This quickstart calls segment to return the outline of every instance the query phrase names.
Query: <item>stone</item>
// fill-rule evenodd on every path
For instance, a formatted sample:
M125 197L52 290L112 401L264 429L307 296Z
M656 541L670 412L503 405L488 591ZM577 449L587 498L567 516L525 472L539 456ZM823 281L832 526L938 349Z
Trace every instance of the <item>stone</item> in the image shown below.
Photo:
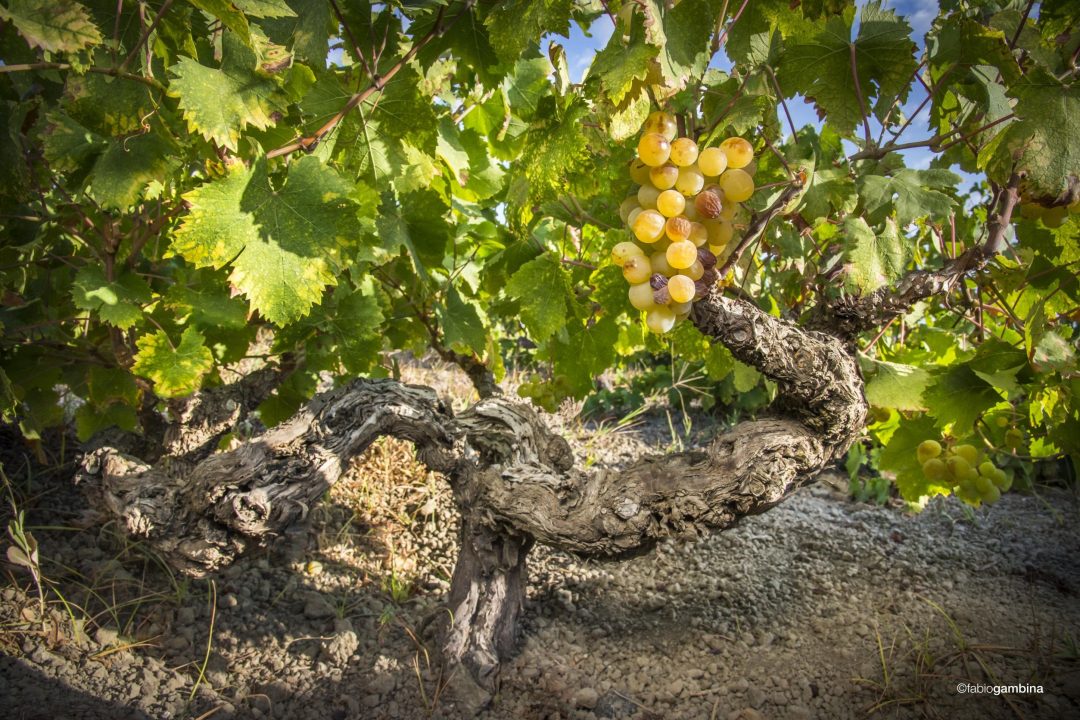
M592 710L596 707L599 700L599 694L594 688L586 687L578 690L573 697L573 703L576 707L580 707Z

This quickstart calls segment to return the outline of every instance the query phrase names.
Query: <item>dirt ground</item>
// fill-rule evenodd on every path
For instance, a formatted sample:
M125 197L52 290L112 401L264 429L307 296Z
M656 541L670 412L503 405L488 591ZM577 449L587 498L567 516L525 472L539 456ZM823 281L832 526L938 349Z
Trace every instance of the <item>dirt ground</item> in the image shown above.
M634 718L1080 718L1080 513L1075 495L1059 490L1008 496L991 509L971 512L955 501L935 501L923 513L852 503L826 477L768 513L691 544L665 545L649 556L618 564L599 564L540 549L533 554L521 652L504 670L501 692L483 719ZM171 718L402 719L459 716L441 692L432 649L417 628L445 595L455 555L456 523L445 484L415 463L408 445L386 440L373 447L301 528L209 580L191 581L172 575L148 549L122 537L110 526L79 527L84 503L64 466L28 478L8 466L9 489L39 545L45 611L28 571L5 563L0 588L0 714L7 718ZM643 450L661 452L677 441L662 414L621 430L579 427L568 412L557 418L585 462L625 463ZM445 373L420 369L414 377L449 393L457 383ZM995 686L1014 686L1011 693L995 694ZM700 420L696 433L709 434L708 423Z

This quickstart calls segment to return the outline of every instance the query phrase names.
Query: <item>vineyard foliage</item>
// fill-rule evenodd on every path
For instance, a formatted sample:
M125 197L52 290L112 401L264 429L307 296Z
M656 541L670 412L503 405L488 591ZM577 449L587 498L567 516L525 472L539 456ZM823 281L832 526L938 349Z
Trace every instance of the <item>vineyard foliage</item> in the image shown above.
M297 368L258 411L266 426L282 421L327 380L394 373L386 351L405 349L481 361L500 379L510 359L534 369L546 403L592 395L599 374L635 365L687 366L709 381L710 401L743 414L765 406L775 388L685 321L663 337L648 333L609 252L631 236L619 216L642 123L656 109L671 112L703 149L737 134L753 143L757 191L734 222L736 245L752 211L764 209L795 181L803 188L720 281L772 314L806 322L816 305L889 285L915 269L936 269L984 239L994 189L1018 183L1021 199L1004 252L950 294L918 303L906 316L857 338L872 414L869 455L910 501L952 489L924 474L916 448L927 439L974 446L1019 481L1028 477L1033 458L1080 457L1080 382L1076 354L1080 298L1080 134L1080 6L1070 0L944 0L925 37L916 37L908 20L887 6L831 0L558 0L365 2L329 0L0 0L0 325L0 406L30 441L72 418L80 440L112 425L134 432L176 398L226 382L264 361L286 356ZM563 46L574 24L584 29L615 28L578 83ZM821 122L791 128L788 103L810 101ZM905 167L908 146L932 150L929 165Z

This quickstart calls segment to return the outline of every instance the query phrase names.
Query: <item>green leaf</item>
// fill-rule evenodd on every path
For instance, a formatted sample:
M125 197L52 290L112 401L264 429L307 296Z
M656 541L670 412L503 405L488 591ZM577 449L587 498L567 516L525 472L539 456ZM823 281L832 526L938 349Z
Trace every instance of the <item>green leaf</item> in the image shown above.
M985 167L990 178L1004 185L1013 172L1024 172L1020 184L1021 193L1026 199L1050 201L1066 197L1070 187L1080 180L1080 83L1063 84L1040 68L1035 68L1012 86L1011 93L1018 99L1014 111L1019 120L1011 123L980 152L980 165Z
M463 346L472 350L478 355L483 356L487 343L487 337L483 322L474 303L464 300L454 287L447 288L445 305L438 308L438 316L446 344Z
M222 25L234 33L246 45L251 46L250 29L247 19L234 3L229 0L187 0L194 6L221 21Z
M173 237L172 250L197 266L219 268L232 265L230 281L248 296L253 307L277 325L284 325L306 315L321 298L325 286L336 284L337 271L344 259L343 250L353 244L357 230L357 206L349 197L351 187L332 169L323 165L317 157L307 156L291 164L286 181L278 189L269 183L266 160L261 158L249 169L236 163L223 178L202 185L184 196L190 208Z
M187 395L199 389L202 379L213 366L213 356L205 345L203 335L192 326L183 332L179 346L173 346L165 332L160 330L140 337L136 342L138 350L131 371L154 382L154 392L159 396L165 398Z
M333 15L332 4L323 0L288 0L288 5L292 12L292 16L281 16L265 20L260 24L271 38L277 42L289 45L295 56L314 67L325 66L329 45L328 39L337 30L337 22Z
M284 0L232 0L232 3L241 11L249 16L263 18L295 17L296 13L289 6Z
M664 44L659 57L661 70L666 78L669 88L684 87L691 77L700 77L712 56L710 44L715 27L712 18L718 17L723 3L716 0L682 0L663 15Z
M914 55L915 45L910 37L911 30L907 22L890 10L883 10L878 3L872 2L862 7L858 34L852 42L852 12L831 16L823 23L814 23L813 37L802 34L794 38L783 56L778 79L787 94L802 93L827 115L829 123L843 135L850 135L861 122L862 109L853 79L857 75L867 113L873 107L875 98L881 106L891 105L894 99L906 97L910 79L916 67Z
M892 408L903 411L924 411L926 407L920 397L931 380L930 373L921 368L910 365L876 360L860 354L859 361L866 378L865 393L868 402L875 407Z
M506 0L493 6L485 19L489 32L491 44L499 58L506 62L516 62L529 46L538 42L544 33L558 33L565 36L569 36L569 20L573 5L572 0Z
M116 281L110 282L106 280L104 269L97 265L86 265L77 272L72 287L72 299L77 308L96 312L102 320L124 330L128 329L142 319L143 311L140 305L149 302L152 296L149 286L139 277L133 274L124 274Z
M30 46L48 52L75 52L100 43L103 38L93 22L87 9L82 5L72 0L8 0L6 9L0 5L0 18L13 24Z
M660 48L645 42L644 29L643 25L636 21L629 37L624 39L619 32L614 33L605 47L596 55L588 72L588 77L598 77L610 101L620 103L630 90L636 81L645 81L651 62L657 55Z
M956 204L953 198L937 189L947 190L954 188L960 181L960 177L947 170L937 169L921 170L903 169L890 176L867 174L859 176L859 191L868 212L870 222L882 222L894 209L896 222L901 228L920 218L929 217L937 219L948 217Z
M909 502L917 502L926 497L951 494L951 486L927 479L923 473L916 451L920 443L928 439L936 439L940 437L940 433L931 418L925 415L919 415L913 418L908 418L901 416L898 427L882 450L878 458L878 467L883 471L893 473L895 477L895 483L902 497Z
M138 423L135 408L122 404L111 404L103 407L87 404L80 407L75 414L76 435L81 442L85 442L98 432L114 426L126 431L132 432L136 430Z
M178 98L180 108L190 129L223 147L236 151L241 133L248 125L264 131L275 124L273 113L285 109L274 81L254 72L258 61L254 52L243 45L233 33L225 32L222 39L223 57L221 68L210 68L189 57L181 57L179 62L169 70L175 76L169 87L170 96Z
M1028 368L1028 360L1024 352L1008 343L996 338L991 338L979 346L975 356L967 364L979 378L994 386L1012 394L1020 391L1017 375Z
M337 343L334 354L340 361L346 373L353 374L369 372L379 359L379 352L382 348L384 338L379 330L384 320L384 314L379 300L377 287L370 276L359 283L359 287L347 289L343 286L335 290L332 312L326 313L329 331Z
M568 314L568 303L571 298L571 284L569 275L559 262L545 254L521 266L510 278L506 286L507 295L519 302L521 309L521 318L534 341L543 342L566 325Z
M582 323L576 320L570 323L565 341L561 340L551 345L551 352L557 375L565 376L569 382L571 392L576 397L582 397L593 390L596 378L614 362L619 330L618 326L610 316Z
M139 394L138 386L131 374L123 370L98 366L91 366L87 372L87 396L90 402L102 406L112 403L117 402L133 405L137 402Z
M530 160L525 165L524 172L530 184L530 191L535 198L564 187L566 177L573 168L586 160L588 156L588 144L581 123L589 113L585 102L575 101L567 110L561 119L546 127L535 129L529 133L524 153Z
M970 433L977 418L984 412L1002 400L1001 395L988 383L977 375L970 366L965 364L948 367L934 373L934 380L923 393L923 399L927 406L931 415L937 420L939 427L953 424L953 434L963 436Z
M89 178L89 195L104 207L109 209L126 210L142 198L148 186L154 181L163 182L179 164L176 144L158 132L149 132L128 138L112 140L96 162Z
M898 232L895 224L891 219L886 221L884 230L877 235L862 218L849 216L844 222L844 232L847 237L849 249L847 254L846 283L849 289L863 294L871 292L901 276L907 259L907 251L903 236Z

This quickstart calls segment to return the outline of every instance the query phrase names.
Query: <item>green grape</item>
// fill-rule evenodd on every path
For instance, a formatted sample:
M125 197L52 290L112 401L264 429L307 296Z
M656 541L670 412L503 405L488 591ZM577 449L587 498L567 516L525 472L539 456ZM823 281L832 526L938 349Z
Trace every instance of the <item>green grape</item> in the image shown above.
M661 190L666 190L673 188L678 177L679 171L675 165L669 164L651 168L649 172L649 178L652 184L657 188Z
M876 406L871 408L871 415L874 421L878 423L887 422L891 417L890 411L886 408Z
M979 461L979 451L973 446L969 444L957 445L953 450L953 453L962 457L972 466L977 466Z
M669 277L677 272L667 261L666 251L657 251L649 256L652 269L654 274L658 273L666 277Z
M988 504L993 504L1000 500L1001 492L995 485L991 484L987 490L981 493L981 497L982 501Z
M929 439L921 442L916 451L919 461L923 462L928 459L937 457L941 455L942 449L940 443L935 440Z
M752 196L755 188L753 178L747 173L739 169L728 169L719 177L718 182L725 195L726 199L734 203L746 201Z
M643 132L648 133L657 133L663 135L666 139L670 141L675 139L677 132L677 123L676 119L672 114L661 111L655 111L649 115L642 127Z
M652 274L651 266L648 258L643 255L638 256L633 256L627 259L622 267L624 278L631 284L637 284L647 282Z
M723 247L727 245L733 237L734 231L733 225L729 222L717 220L709 220L702 223L706 226L708 238L708 244L711 246L718 246Z
M922 463L923 473L927 479L935 481L945 480L948 475L947 467L941 459L937 458L931 458Z
M671 162L680 167L685 167L693 165L697 161L699 152L697 144L691 139L686 137L682 137L672 141L670 155Z
M731 202L725 202L717 219L729 222L732 222L741 209L742 207L739 203Z
M990 489L995 487L991 478L979 474L973 481L975 487L981 495L985 495Z
M662 191L648 183L639 187L636 198L641 207L645 209L657 209L657 201Z
M995 485L1001 492L1006 492L1011 488L1013 481L1013 477L999 468L994 477L992 478Z
M612 249L611 255L612 262L621 268L629 258L634 256L645 255L641 248L632 242L624 241L616 244Z
M729 168L744 168L753 160L754 154L752 145L747 141L740 137L732 137L723 141L720 146L721 151L726 155Z
M946 465L951 475L959 481L963 481L971 475L972 469L966 459L960 456L954 455L947 458Z
M695 164L681 168L675 185L675 189L687 196L693 196L700 192L704 185L704 176Z
M672 267L680 270L690 267L697 258L697 248L691 241L682 241L678 242L673 242L666 252L668 262Z
M691 229L687 239L688 239L700 248L708 243L708 230L702 223L696 222L691 222Z
M697 162L699 167L704 175L713 177L718 176L726 170L728 166L728 159L723 150L718 147L711 147L700 151Z
M683 217L679 216L675 216L668 219L665 226L666 236L673 242L679 242L687 240L690 234L692 227L690 221Z
M996 466L990 461L988 460L981 463L978 468L980 475L991 478L993 478L997 471Z
M1000 416L995 419L995 424L1000 428L1004 428L1008 427L1009 423L1009 419L1004 416Z
M653 297L653 289L648 282L644 282L630 286L628 293L629 300L632 306L639 310L648 310L656 306Z
M977 506L981 503L981 498L977 490L970 484L962 484L953 492L957 497L969 505Z
M688 277L693 281L696 281L702 278L705 272L705 268L700 259L695 259L694 263L688 268L682 270L682 274Z
M635 237L640 241L648 244L653 243L659 239L664 233L666 221L664 217L658 212L654 210L643 210L634 220L632 227Z
M702 219L693 202L687 202L682 214L692 221L697 222Z
M661 166L668 161L671 151L671 144L667 138L658 133L647 133L640 138L637 149L638 157L643 163L651 167Z
M667 189L660 193L656 199L655 207L660 213L669 218L677 216L682 213L687 204L684 196L676 190L672 189Z
M683 315L688 315L693 305L692 301L686 301L688 302L678 303L672 302L670 306L671 310L678 316Z
M619 207L619 215L622 222L627 222L630 214L633 210L640 208L640 204L635 194L627 197L621 203Z
M630 162L629 174L634 183L638 185L644 185L650 183L650 172L651 168L636 158Z
M671 330L674 325L676 317L674 312L668 307L662 306L658 306L648 311L646 317L646 324L649 330L658 334L662 334Z
M1005 433L1005 443L1007 447L1014 450L1024 445L1025 437L1023 432L1016 428L1012 428Z
M690 278L684 275L674 275L670 279L667 287L672 301L676 303L681 303L689 301L693 299L695 292L694 281Z
M527 382L521 384L518 388L517 392L519 396L527 398L532 396L536 389L536 386L531 383Z

